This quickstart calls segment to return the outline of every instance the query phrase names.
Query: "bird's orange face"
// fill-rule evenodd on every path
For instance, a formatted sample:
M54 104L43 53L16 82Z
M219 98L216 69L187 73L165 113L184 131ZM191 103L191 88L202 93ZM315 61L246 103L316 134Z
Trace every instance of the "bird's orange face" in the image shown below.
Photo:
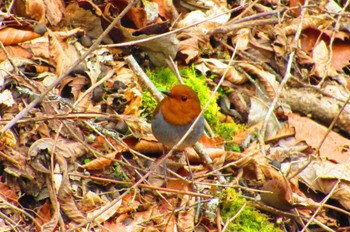
M159 104L157 108L154 113L154 115L161 109L165 120L169 123L173 125L183 126L189 123L198 116L201 110L199 99L195 91L189 87L185 85L176 85L168 92L163 92L166 96Z

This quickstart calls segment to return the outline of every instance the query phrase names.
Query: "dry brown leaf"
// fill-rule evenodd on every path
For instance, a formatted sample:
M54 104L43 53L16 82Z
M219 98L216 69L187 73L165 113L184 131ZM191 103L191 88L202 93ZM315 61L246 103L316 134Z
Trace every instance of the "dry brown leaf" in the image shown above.
M173 213L176 208L176 207L178 200L174 198L166 199L162 199L157 203L158 209L158 213L159 221L159 225L161 225L159 228L160 231L167 231L172 232L176 230L176 215Z
M31 31L23 30L12 28L5 28L1 30L0 31L0 41L5 45L12 45L20 43L37 38L41 36L41 35Z
M47 199L44 204L40 207L37 213L37 217L36 218L37 222L41 225L43 225L51 220L52 215L51 212L51 206L49 201ZM41 231L41 230L37 225L36 227L36 231Z
M193 197L186 195L184 195L181 200L180 205L180 207L188 207L188 210L184 210L180 211L178 216L177 223L179 231L189 232L194 231L195 231L195 224L194 226L195 218L195 208L191 206L194 205L196 203L196 199Z
M290 114L288 117L288 123L290 127L294 127L296 132L295 136L297 141L304 141L314 149L318 147L327 130L327 128L306 117L302 117L296 114ZM319 151L319 156L336 162L339 163L349 162L348 158L350 155L350 149L349 151L350 144L350 140L347 139L336 133L331 131L328 135L321 147Z
M262 188L262 190L267 191L269 192L264 192L260 193L261 199L263 202L278 209L285 210L289 210L293 208L292 203L291 205L292 193L290 187L286 181L282 178L278 178L274 179L270 179L265 182Z
M140 115L141 111L142 99L142 90L140 86L136 83L134 85L130 85L124 92L124 96L126 100L129 104L126 107L124 113L125 115L129 115L136 116Z
M142 153L161 153L163 150L162 144L158 142L154 136L151 136L143 137L139 139L138 139L134 137L130 136L123 139L123 141L132 149Z
M122 203L122 200L117 201L119 202L113 202L113 201L108 204L105 205L87 214L87 218L88 220L94 218L94 220L92 220L96 223L101 223L106 221L117 212ZM96 217L95 215L100 215ZM109 206L112 205L112 207Z
M190 37L189 39L183 40L179 43L178 52L184 55L186 55L185 62L187 64L188 64L196 58L197 58L199 54L198 39L194 37Z
M290 0L289 7L290 5L290 8L298 7L295 9L291 9L292 12L297 16L299 16L301 12L302 7L301 9L301 7L305 5L304 4L305 0Z
M133 192L132 192L128 194L122 199L122 201L121 205L117 212L118 214L134 212L141 204L141 203L138 198L135 198L135 196Z
M30 52L34 55L32 56L39 57L45 59L49 59L50 57L49 44L48 33L45 34L45 35L36 39L21 44L21 46L27 50L32 51Z
M342 72L344 67L348 66L349 65L350 57L350 45L349 40L344 41L338 41L338 40L334 42L332 48L333 52L332 61L332 67L334 67L338 72Z
M319 191L325 194L329 193L338 179L341 180L338 187L335 192L330 197L337 200L348 210L350 210L350 188L349 184L350 178L350 172L349 159L347 156L347 162L341 164L337 164L333 162L326 160L318 159L309 164L307 168L301 173L299 175L301 179L307 186L315 191Z
M16 194L15 190L11 189L8 185L0 182L0 194L3 199L10 202L16 206L18 205L19 196Z
M262 125L262 121L256 124L252 125L245 130L240 133L234 134L236 135L232 137L232 142L238 144L240 144L244 142L247 137L250 133L255 132L261 130Z
M15 136L11 130L6 130L4 134L0 137L0 150L2 151L6 149L7 148L15 147L17 144L17 140ZM4 126L0 126L0 129L4 128L2 127Z
M326 38L327 37L318 30L318 29L310 27L303 30L301 35L300 37L301 49L307 52L308 52L312 51L318 40L325 40Z
M81 168L91 171L94 170L104 170L110 167L110 166L114 160L118 152L113 152L99 157L98 158L91 161L86 164L82 165Z
M43 0L29 0L25 1L22 2L24 2L26 14L32 18L42 23L45 23L46 18L45 20L46 15L45 12L46 6ZM54 1L52 2L56 2L58 1ZM57 12L57 9L56 10Z
M67 184L62 184L60 190L57 195L60 206L63 212L67 215L69 219L73 220L75 222L80 223L86 220L86 216L78 209L74 199L71 187L69 183L65 183Z
M14 57L19 57L28 59L32 57L32 54L22 47L20 46L6 46L5 48L8 53L12 59ZM0 50L0 62L1 62L7 59L7 57L3 51L4 50Z
M290 25L284 26L283 29L285 35L294 35L298 29L299 28L300 20L299 18L294 18L290 23ZM309 17L307 17L302 20L302 28L303 30L307 28L317 28L317 19Z
M141 225L144 224L146 220L150 218L152 212L148 211L145 212L134 212L132 216L129 214L124 214L118 215L115 221L110 220L103 223L102 232L118 231L122 232L135 231L143 231L145 230L144 226ZM152 232L152 226L148 225L147 224L147 229L151 230Z
M56 74L59 76L63 72L77 60L80 56L77 51L75 47L70 43L67 41L67 37L69 37L79 32L79 30L70 30L72 31L64 32L54 32L56 33L49 32L50 38L49 42L50 50L50 57L54 62L56 65Z
M92 13L92 11L79 7L78 3L76 1L72 1L66 8L64 12L64 17L61 23L60 24L61 27L66 27L70 28L73 24L75 28L79 28L83 29L85 35L89 36L90 38L95 39L99 37L103 31L103 29L101 23L101 18ZM112 42L110 38L107 38L103 40L106 42L110 43Z

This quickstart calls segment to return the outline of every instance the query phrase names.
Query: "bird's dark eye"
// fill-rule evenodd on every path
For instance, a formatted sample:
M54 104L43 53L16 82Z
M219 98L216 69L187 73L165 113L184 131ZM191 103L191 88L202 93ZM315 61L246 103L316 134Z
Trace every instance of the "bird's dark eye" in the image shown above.
M182 95L181 99L183 102L187 101L187 97L183 96Z

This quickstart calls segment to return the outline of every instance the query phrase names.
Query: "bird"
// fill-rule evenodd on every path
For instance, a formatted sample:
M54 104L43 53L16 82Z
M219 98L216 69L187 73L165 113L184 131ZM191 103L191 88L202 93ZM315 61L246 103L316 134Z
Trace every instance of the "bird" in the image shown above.
M152 132L157 140L167 148L171 148L178 143L188 130L201 112L200 102L198 96L194 90L186 85L182 84L174 85L169 91L161 91L165 95L164 99L160 101L153 113L153 119L151 123ZM202 114L193 129L187 137L177 148L180 150L193 145L199 140L203 133L204 129L204 118Z

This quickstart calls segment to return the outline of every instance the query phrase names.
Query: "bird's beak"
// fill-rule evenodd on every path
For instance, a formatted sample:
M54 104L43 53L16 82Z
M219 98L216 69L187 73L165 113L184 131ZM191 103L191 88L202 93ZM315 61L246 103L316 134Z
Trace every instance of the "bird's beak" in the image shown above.
M161 91L162 93L170 97L172 97L172 95L170 91Z

